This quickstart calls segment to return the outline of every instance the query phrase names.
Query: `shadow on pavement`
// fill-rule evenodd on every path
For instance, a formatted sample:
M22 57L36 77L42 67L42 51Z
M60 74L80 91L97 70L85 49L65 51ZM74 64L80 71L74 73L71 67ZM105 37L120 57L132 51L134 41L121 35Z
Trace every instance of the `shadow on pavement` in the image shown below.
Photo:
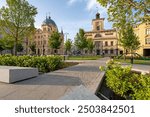
M68 86L78 86L82 84L83 84L81 80L80 79L76 77L72 77L60 75L45 74L43 75L42 75L38 77L26 80L19 82L13 84L16 85L53 85Z

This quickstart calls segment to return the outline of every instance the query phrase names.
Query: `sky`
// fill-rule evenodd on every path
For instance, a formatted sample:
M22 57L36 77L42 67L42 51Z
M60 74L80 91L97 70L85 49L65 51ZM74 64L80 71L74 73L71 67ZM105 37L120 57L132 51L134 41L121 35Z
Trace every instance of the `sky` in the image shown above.
M76 34L79 30L79 28L83 28L85 31L89 31L92 30L92 19L96 18L95 17L95 15L98 11L101 15L101 17L105 18L105 29L111 29L112 27L112 23L108 22L107 19L108 18L107 13L107 9L102 7L96 0L28 0L28 2L37 8L38 12L38 13L35 18L35 26L36 28L40 28L42 23L46 18L46 15L51 16L51 17L55 22L56 23L59 30L60 32L62 28L65 34L67 34L67 38L69 38L73 40ZM0 0L0 8L4 5L6 5L6 0ZM65 37L66 39L66 36Z

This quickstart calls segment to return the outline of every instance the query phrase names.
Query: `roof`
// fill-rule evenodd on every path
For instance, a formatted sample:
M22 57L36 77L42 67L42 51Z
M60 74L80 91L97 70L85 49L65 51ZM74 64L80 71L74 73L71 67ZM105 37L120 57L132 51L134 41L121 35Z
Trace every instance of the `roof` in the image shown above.
M56 23L50 18L52 17L47 18L46 16L46 18L43 22L43 25L52 25L56 27L57 27Z
M87 31L84 33L95 33L106 32L110 32L111 31L116 32L116 29L109 29L105 30L95 31Z

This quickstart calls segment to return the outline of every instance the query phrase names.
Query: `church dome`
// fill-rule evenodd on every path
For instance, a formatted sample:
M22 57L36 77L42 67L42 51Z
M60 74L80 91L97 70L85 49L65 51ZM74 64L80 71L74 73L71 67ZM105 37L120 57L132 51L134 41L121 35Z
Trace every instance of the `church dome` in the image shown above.
M46 16L46 18L43 22L43 25L52 25L56 27L57 27L56 23L50 18L52 17L47 18Z

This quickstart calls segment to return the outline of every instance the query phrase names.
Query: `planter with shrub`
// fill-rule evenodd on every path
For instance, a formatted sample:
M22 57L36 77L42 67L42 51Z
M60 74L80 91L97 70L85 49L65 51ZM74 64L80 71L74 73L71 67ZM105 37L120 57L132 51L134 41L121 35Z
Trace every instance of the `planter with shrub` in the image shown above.
M106 72L105 77L106 75L105 81L106 87L112 90L113 93L119 97L121 97L123 99L144 100L149 100L150 98L150 75L148 74L143 75L143 74L138 73L134 73L131 66L126 67L122 67L121 64L113 61L110 61L107 65L107 67L101 67L100 69L105 71ZM109 97L113 97L113 95L112 96ZM115 98L111 98L113 99Z

